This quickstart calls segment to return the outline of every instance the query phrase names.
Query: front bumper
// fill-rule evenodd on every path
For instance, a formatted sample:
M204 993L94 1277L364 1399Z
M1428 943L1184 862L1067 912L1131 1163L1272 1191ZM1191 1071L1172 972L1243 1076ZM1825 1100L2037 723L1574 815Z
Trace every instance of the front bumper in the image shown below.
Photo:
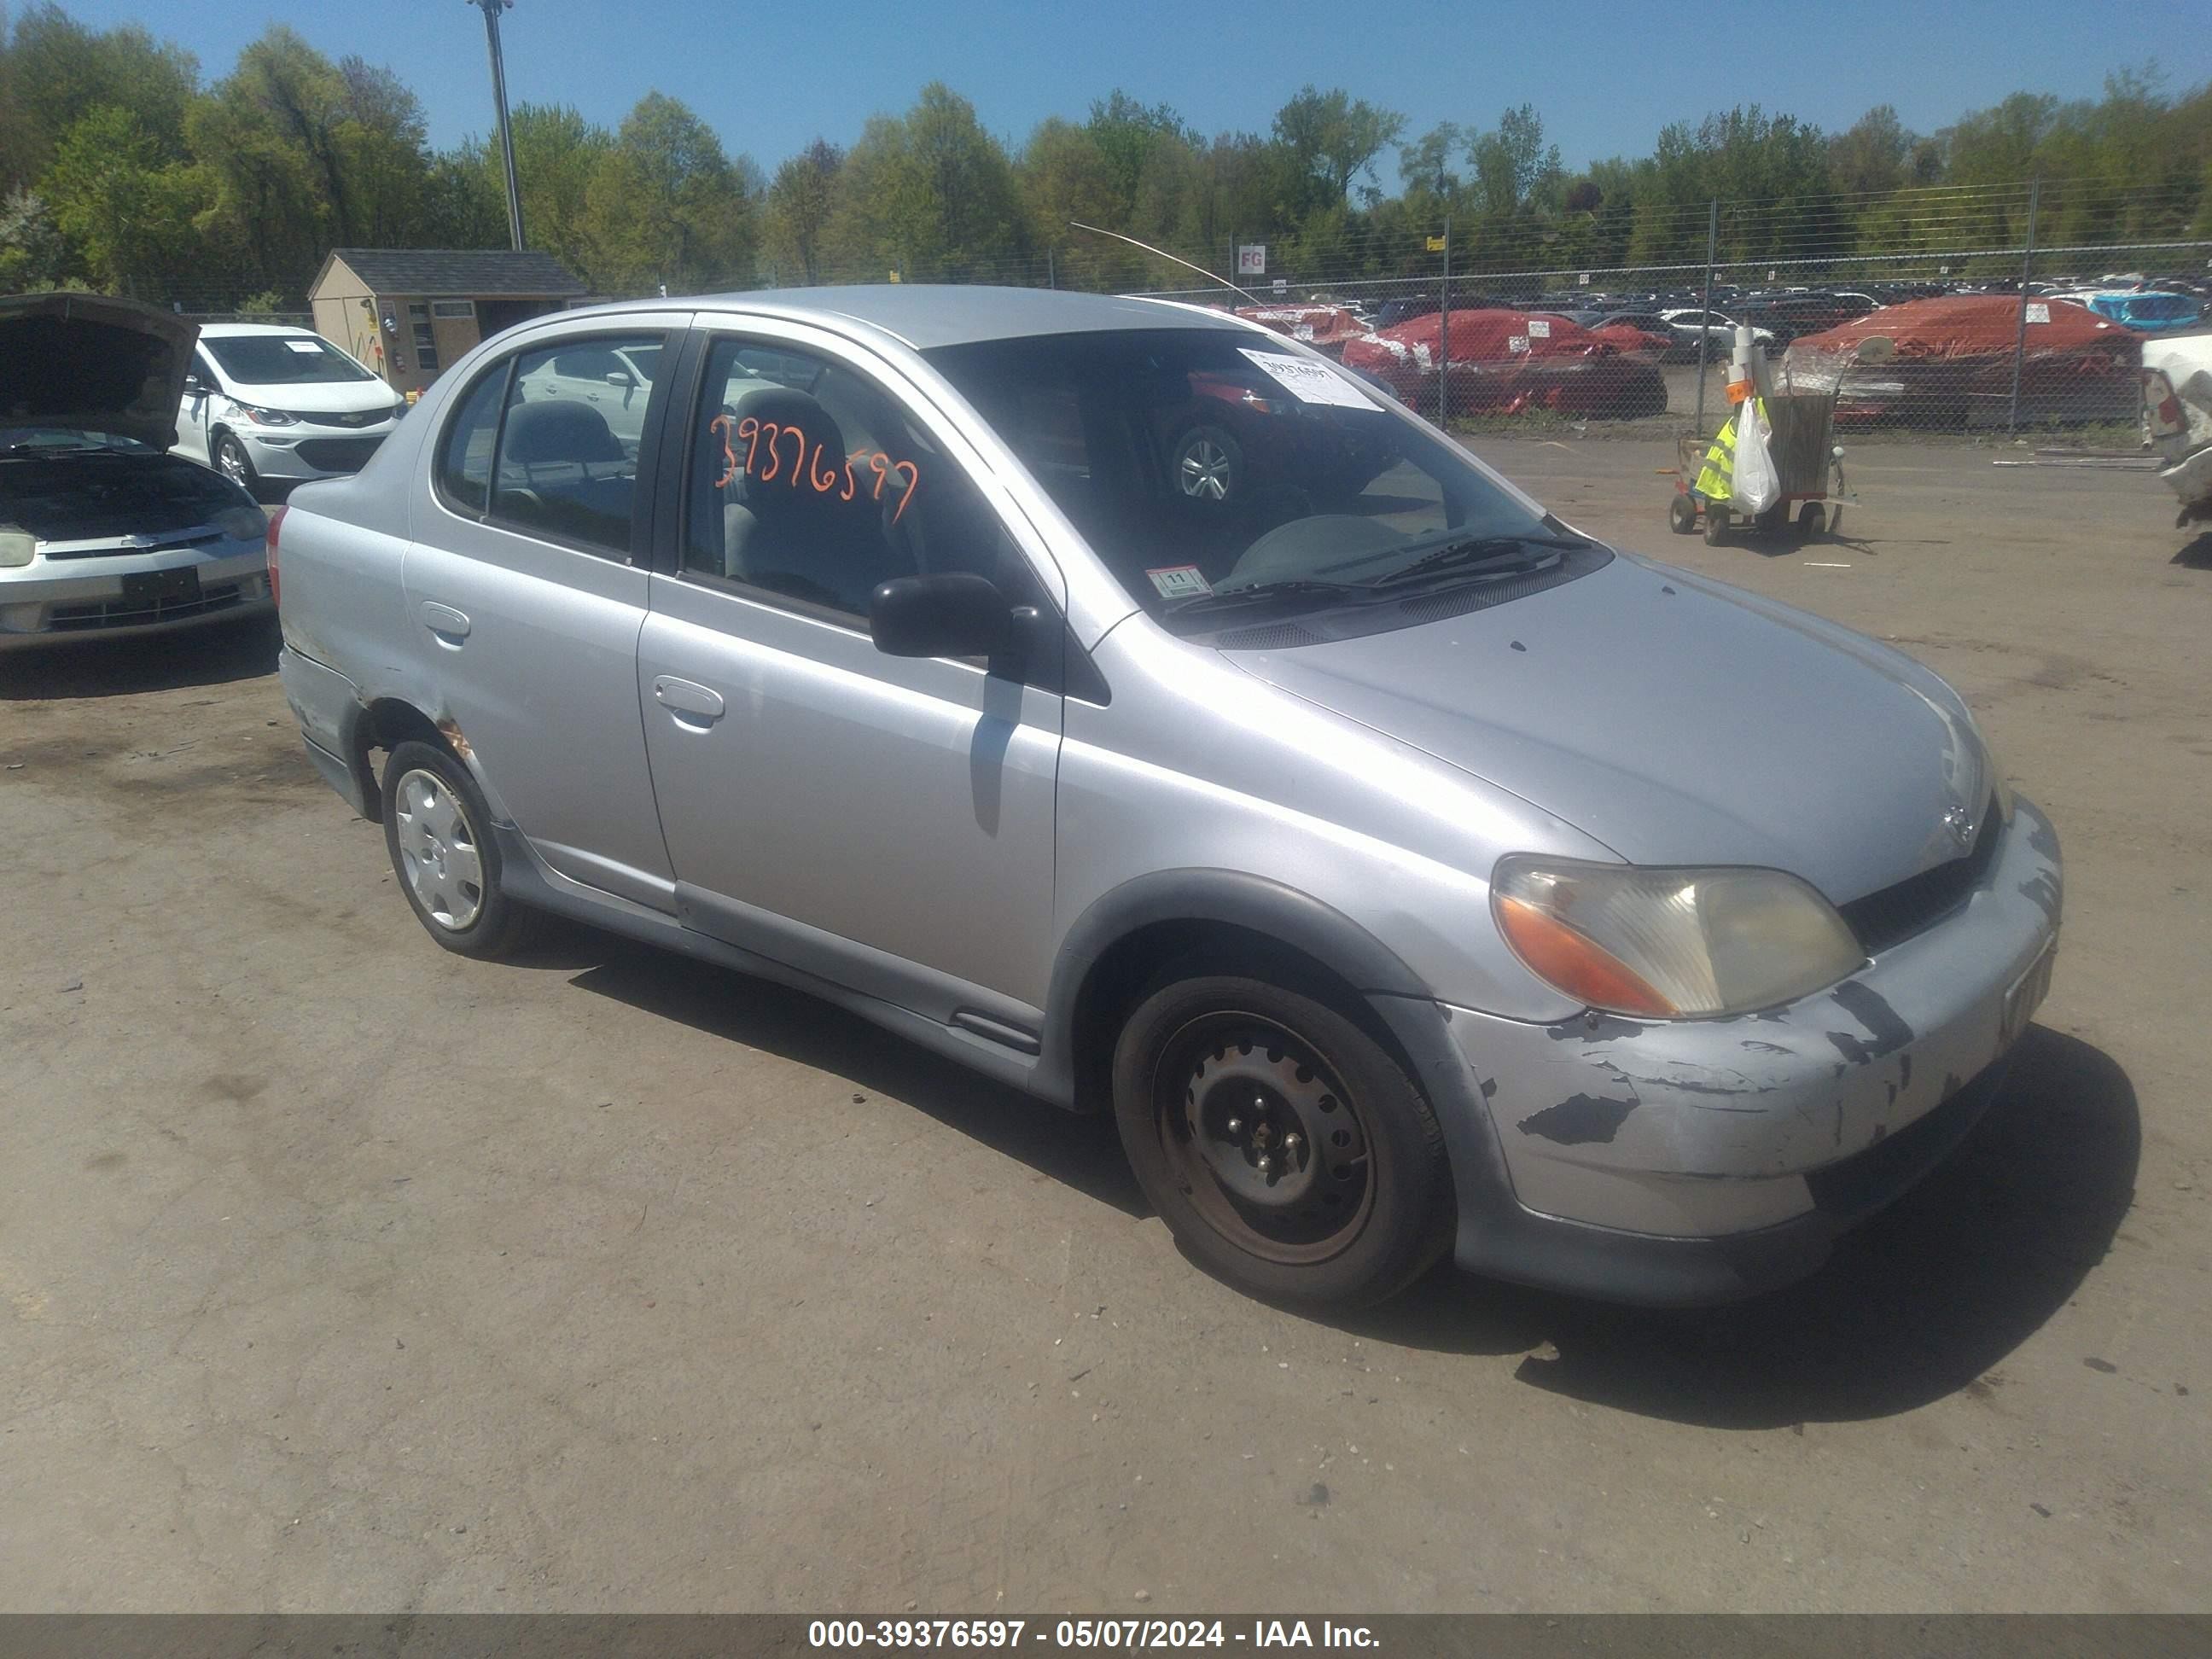
M264 546L260 540L228 540L158 552L125 552L91 557L40 558L22 568L0 570L0 650L70 639L124 637L162 632L271 611ZM197 596L126 598L125 579L185 568L198 571Z
M1424 1065L1432 1091L1471 1097L1471 1114L1441 1100L1461 1201L1456 1259L1472 1270L1626 1301L1680 1304L1727 1300L1784 1284L1818 1267L1838 1234L1897 1197L1950 1152L1998 1093L2005 1054L2026 1023L2056 942L2061 900L2059 850L2050 821L2023 799L1982 883L1951 916L1887 951L1846 981L1779 1010L1725 1020L1645 1023L1599 1016L1542 1027L1452 1007L1443 1011L1453 1049L1470 1087Z
M306 423L283 428L233 428L243 442L257 472L264 479L300 481L348 475L360 471L398 422L388 421L379 426L361 429Z

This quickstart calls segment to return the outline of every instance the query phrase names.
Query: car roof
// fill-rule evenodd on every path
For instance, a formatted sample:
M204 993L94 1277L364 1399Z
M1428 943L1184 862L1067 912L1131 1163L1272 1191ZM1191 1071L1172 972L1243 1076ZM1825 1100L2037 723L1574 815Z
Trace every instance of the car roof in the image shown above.
M201 339L270 336L306 337L320 337L313 329L295 325L237 323L212 323L202 325L198 333Z
M652 301L650 308L694 310L728 309L792 318L823 317L861 322L881 330L917 349L989 341L1084 332L1146 329L1222 328L1250 332L1256 327L1227 313L1169 301L1046 289L976 285L880 284L749 291ZM588 313L574 311L562 313L565 320ZM614 308L634 312L640 307L634 302Z

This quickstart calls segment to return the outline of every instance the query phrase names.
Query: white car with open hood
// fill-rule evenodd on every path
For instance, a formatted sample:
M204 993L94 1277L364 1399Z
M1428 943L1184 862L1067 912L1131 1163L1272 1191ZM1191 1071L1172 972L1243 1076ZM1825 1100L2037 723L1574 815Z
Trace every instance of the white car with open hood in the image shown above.
M264 513L240 484L172 453L180 391L198 329L184 319L134 301L76 292L0 297L0 650L45 639L149 632L270 611Z

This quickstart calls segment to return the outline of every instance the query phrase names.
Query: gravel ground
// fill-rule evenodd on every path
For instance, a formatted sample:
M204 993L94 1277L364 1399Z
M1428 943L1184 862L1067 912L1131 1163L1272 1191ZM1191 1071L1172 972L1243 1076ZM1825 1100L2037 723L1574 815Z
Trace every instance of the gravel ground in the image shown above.
M0 1010L0 1608L836 1610L2203 1609L2212 1541L2207 1199L2212 1158L2199 1074L2212 872L2212 540L2185 545L2155 482L2133 474L1992 469L1984 453L1888 445L1856 457L1852 541L1770 555L1668 538L1662 444L1480 441L1477 447L1578 524L1893 639L1954 680L2066 841L2069 915L2056 985L2000 1106L1960 1155L1792 1293L1717 1315L1638 1316L1437 1273L1380 1314L1328 1324L1269 1310L1199 1276L1145 1210L1107 1125L1040 1109L803 997L576 930L525 966L474 965L434 949L392 887L378 831L353 820L305 763L273 675L270 634L228 629L131 653L85 647L0 664L0 821L11 872Z

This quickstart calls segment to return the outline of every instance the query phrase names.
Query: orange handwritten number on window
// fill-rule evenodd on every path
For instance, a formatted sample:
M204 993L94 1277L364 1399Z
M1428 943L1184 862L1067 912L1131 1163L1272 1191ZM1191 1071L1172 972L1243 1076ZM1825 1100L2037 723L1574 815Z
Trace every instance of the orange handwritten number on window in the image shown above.
M893 464L891 470L905 475L905 489L891 520L895 525L902 515L910 501L918 485L919 470L915 464L907 461L899 461Z
M737 424L736 434L741 439L748 441L748 453L743 471L751 472L762 424L756 417L746 417Z
M822 469L822 463L823 446L817 443L808 470L809 480L817 494L826 495L836 489L839 475L834 469L825 475Z

